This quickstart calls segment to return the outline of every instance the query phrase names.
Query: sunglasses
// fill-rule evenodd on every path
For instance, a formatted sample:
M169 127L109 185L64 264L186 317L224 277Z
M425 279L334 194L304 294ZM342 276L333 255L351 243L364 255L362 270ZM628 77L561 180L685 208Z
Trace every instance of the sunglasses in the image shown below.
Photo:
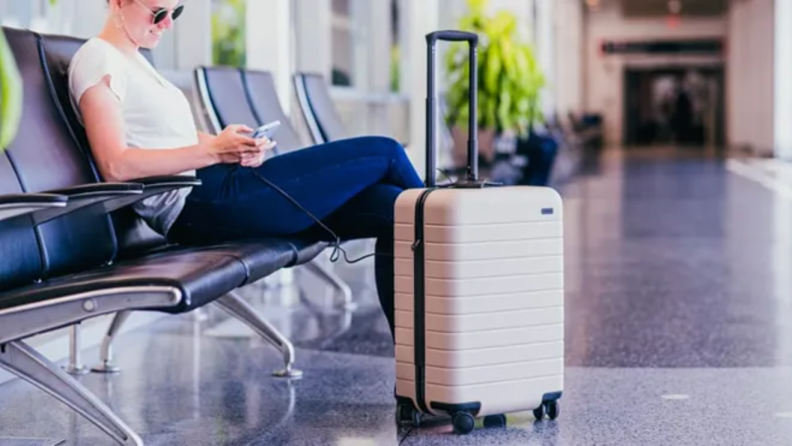
M149 7L144 4L139 0L135 0L136 3L141 6L148 10L153 16L153 24L158 24L162 22L169 14L169 10L165 8L159 8L155 10L151 10ZM175 21L182 13L184 9L184 5L180 4L174 8L172 12L170 12L171 20Z

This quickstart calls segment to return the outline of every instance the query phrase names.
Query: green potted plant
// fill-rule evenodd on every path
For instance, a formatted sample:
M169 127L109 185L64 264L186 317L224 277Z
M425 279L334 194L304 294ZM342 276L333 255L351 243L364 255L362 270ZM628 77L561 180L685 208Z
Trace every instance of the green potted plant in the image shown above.
M21 116L22 98L22 82L20 74L13 55L5 37L4 33L0 28L0 152L4 151L11 143L15 137L17 132Z
M245 32L246 0L224 0L226 1L213 3L213 10L211 18L213 63L217 65L223 65L243 68L246 64L246 45Z
M0 29L0 152L3 152L11 143L14 139L18 130L22 109L22 79L15 60L2 29ZM57 4L58 0L49 0L49 4L53 5Z
M542 119L540 96L546 82L535 56L533 46L525 40L518 34L518 21L515 15L507 11L499 11L493 14L487 14L486 9L490 0L467 0L468 12L459 22L459 29L477 33L480 37L478 61L478 105L477 112L480 152L484 161L491 161L494 156L495 137L506 132L519 136L525 135L534 122ZM468 86L469 66L468 62L469 56L466 44L452 44L446 54L445 65L449 87L446 93L446 118L455 140L454 165L459 166L466 162L466 139L469 114Z

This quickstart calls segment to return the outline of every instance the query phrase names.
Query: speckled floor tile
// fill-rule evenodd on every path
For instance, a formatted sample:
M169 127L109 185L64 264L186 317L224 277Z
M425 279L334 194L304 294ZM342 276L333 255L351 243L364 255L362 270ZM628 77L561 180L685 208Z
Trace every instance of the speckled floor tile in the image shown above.
M305 378L290 383L269 376L280 365L277 352L212 306L206 321L196 322L187 317L168 318L145 330L129 333L117 341L117 354L123 370L118 376L86 375L78 378L142 435L147 445L509 445L792 445L792 277L792 201L774 195L764 187L725 171L722 160L673 149L654 149L627 153L609 152L583 176L561 187L565 211L566 355L567 370L559 420L535 422L530 413L510 414L507 429L478 429L464 437L453 435L447 419L416 430L395 427L393 345L371 284L371 262L335 267L353 287L359 306L353 313L323 308L322 283L298 273L301 294L289 287L291 298L250 286L241 293L294 342ZM100 431L41 392L22 382L0 386L0 438L66 438L68 445L113 445ZM365 243L350 247L357 255L369 252ZM83 359L93 365L97 351L85 351Z
M0 446L59 446L64 444L64 440L58 440L38 438L18 438L0 437Z

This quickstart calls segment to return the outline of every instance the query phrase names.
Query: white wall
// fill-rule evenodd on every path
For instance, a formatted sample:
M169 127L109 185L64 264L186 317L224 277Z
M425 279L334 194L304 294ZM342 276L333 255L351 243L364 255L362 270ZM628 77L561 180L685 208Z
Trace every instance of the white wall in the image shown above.
M775 64L774 94L775 98L774 119L775 155L783 159L792 160L792 109L792 84L790 80L792 76L792 25L792 1L776 1L775 6L775 42L774 46Z
M755 154L768 155L773 154L774 142L774 51L774 0L750 0L733 2L728 21L729 33L729 61L727 74L728 96L728 139L730 146L751 149Z
M728 22L726 16L713 18L684 18L677 28L669 28L664 18L626 18L622 16L620 8L614 0L603 0L601 9L597 11L586 11L585 40L586 61L584 75L585 101L584 106L587 111L601 113L604 119L606 142L621 144L623 121L623 67L630 64L655 65L710 63L718 62L718 58L686 56L637 56L601 55L600 46L603 40L636 40L682 38L726 37Z
M583 4L578 0L549 0L555 2L552 17L554 36L554 43L552 49L556 55L552 75L549 80L556 110L560 117L564 118L569 112L579 112L583 106L584 57L585 51L583 40L584 27Z

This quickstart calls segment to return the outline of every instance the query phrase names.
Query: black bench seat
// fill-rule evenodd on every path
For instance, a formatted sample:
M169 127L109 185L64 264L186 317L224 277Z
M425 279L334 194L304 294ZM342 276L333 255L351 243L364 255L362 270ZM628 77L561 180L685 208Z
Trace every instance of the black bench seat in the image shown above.
M191 311L214 302L252 328L282 353L285 369L275 373L280 376L299 377L299 371L292 368L295 353L290 343L234 292L281 269L311 262L329 243L298 238L270 238L212 243L205 246L182 246L171 244L145 226L128 206L144 198L171 190L202 186L195 177L167 176L144 178L126 183L106 183L100 178L84 133L69 105L66 75L70 58L84 41L70 37L41 35L31 31L2 27L22 76L24 101L18 136L0 157L0 366L39 387L78 412L122 445L142 445L140 438L101 401L63 370L24 343L28 337L77 324L102 315L116 314L103 344L103 358L109 360L110 341L128 315L135 311L154 311L176 314Z
M180 297L178 301L164 307L139 308L166 311L172 313L182 313L200 307L237 288L246 280L247 272L244 264L235 257L221 252L208 252L197 250L193 252L167 252L133 260L118 263L70 275L58 277L0 294L0 331L15 323L11 320L3 321L4 311L29 305L88 293L99 295L129 288L144 289L148 287L169 288ZM26 333L18 337L25 337L35 333ZM0 343L8 338L0 335Z

